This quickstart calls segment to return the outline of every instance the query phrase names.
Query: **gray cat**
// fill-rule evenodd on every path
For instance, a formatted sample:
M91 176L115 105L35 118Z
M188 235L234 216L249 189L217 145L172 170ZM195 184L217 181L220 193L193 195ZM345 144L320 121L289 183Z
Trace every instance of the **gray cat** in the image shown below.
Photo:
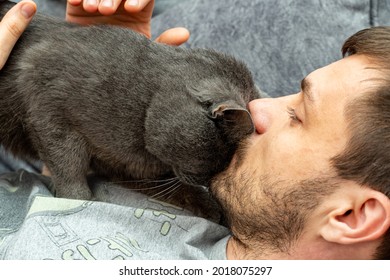
M55 188L56 196L79 199L90 199L92 195L85 178L90 168L98 174L113 179L129 180L163 178L174 176L186 184L207 186L213 176L227 167L240 140L253 132L254 128L246 106L249 101L259 97L250 73L244 64L231 57L211 50L178 48L155 43L128 29L109 26L77 26L38 14L18 42L5 66L0 72L0 143L14 154L23 158L41 159L50 170ZM14 4L6 2L0 2L0 17Z

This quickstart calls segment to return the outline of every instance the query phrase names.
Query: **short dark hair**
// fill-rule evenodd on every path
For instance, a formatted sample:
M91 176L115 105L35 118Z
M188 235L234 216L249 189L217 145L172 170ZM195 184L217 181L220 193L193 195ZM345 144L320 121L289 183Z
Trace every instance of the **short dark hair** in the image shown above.
M348 105L346 109L346 114L348 122L350 137L347 145L344 151L332 159L332 163L339 176L344 179L352 180L362 185L368 186L387 195L390 199L390 27L373 27L359 31L346 40L342 47L343 57L356 54L363 54L373 61L380 71L377 85L371 90L370 94L366 94ZM390 230L388 230L381 245L378 248L375 258L384 259L390 259Z

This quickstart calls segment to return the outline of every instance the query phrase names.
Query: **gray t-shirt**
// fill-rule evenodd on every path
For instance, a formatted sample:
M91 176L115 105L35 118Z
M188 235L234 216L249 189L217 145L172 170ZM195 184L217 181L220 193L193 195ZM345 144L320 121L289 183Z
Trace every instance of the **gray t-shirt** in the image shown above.
M134 259L138 260L163 259L175 260L180 259L226 259L226 246L229 235L229 230L221 225L193 215L187 210L149 198L133 191L101 182L94 184L93 191L97 197L97 201L85 201L54 198L48 190L49 181L45 177L24 171L20 171L13 173L3 174L0 178L0 259L120 259Z

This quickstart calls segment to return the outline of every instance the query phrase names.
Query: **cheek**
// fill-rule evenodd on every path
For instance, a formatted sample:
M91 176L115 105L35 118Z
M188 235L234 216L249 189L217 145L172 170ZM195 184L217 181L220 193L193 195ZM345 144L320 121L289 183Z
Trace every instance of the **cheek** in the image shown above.
M264 135L252 140L247 148L243 165L247 169L256 170L256 173L268 176L278 176L278 179L295 179L308 177L315 172L319 172L325 168L324 162L320 162L322 150L316 145L311 145L303 139L289 134L279 134L278 136Z
M280 161L284 160L287 167L303 178L315 177L329 169L329 155L331 154L328 149L327 144L319 139L313 139L309 136L295 137L297 138L289 137L281 137L281 143L286 143L284 151L281 155Z

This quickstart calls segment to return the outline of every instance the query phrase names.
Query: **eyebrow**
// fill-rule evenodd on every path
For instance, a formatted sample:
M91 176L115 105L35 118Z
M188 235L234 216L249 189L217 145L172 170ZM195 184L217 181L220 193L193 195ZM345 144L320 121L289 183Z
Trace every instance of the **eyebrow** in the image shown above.
M303 93L307 98L308 100L312 102L314 101L312 91L313 85L312 87L312 83L306 76L301 82L301 89Z

